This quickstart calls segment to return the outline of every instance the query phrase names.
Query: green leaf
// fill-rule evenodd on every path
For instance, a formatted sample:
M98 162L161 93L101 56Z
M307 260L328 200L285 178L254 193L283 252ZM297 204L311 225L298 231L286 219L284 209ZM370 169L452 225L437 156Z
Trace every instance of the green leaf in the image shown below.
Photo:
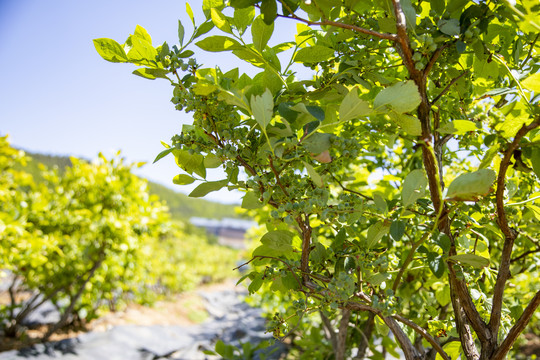
M483 159L479 165L479 169L482 169L490 167L493 160L499 149L499 146L500 145L496 144L492 146L485 152Z
M303 163L308 173L308 174L313 182L317 187L323 187L324 185L324 183L321 177L311 165L303 161Z
M395 241L399 241L405 233L406 225L402 220L395 220L397 221L393 221L390 227L390 235Z
M406 207L416 202L420 198L424 195L426 186L428 182L423 170L417 169L409 173L405 179L403 184L402 197L403 206Z
M369 115L371 112L369 105L366 101L362 100L358 97L358 87L353 87L348 93L343 100L340 105L339 112L340 120L345 121Z
M324 110L320 107L319 106L307 105L307 106L303 103L301 102L289 108L291 110L305 114L314 117L319 123L325 120L325 115ZM309 130L311 131L305 131L305 134L309 133L315 130L315 128L313 128ZM287 103L285 104L289 104L291 103Z
M131 43L131 48L127 54L128 59L135 64L156 67L156 60L157 52L153 46L146 40L140 37L132 36L128 39Z
M371 249L384 235L388 234L390 227L391 226L387 224L382 221L378 221L378 222L369 227L367 234L367 245L368 249Z
M206 182L202 183L195 188L189 195L189 197L202 197L206 195L211 192L219 190L226 186L228 184L228 180L222 180L220 181Z
M494 181L495 181L496 175L495 171L488 169L481 169L471 173L463 174L454 179L449 187L446 198L449 200L460 201L476 201L482 196L484 196L488 194Z
M457 262L475 267L476 268L480 268L484 267L489 266L490 261L486 258L478 255L472 254L460 254L456 255L450 256L447 258L452 261Z
M260 1L258 0L230 0L230 6L236 9L241 9L253 6L254 5Z
M326 248L321 243L317 242L314 244L314 248L310 253L310 258L312 262L321 264L323 263L327 256Z
M295 235L294 233L284 230L275 230L267 233L261 238L261 242L265 248L272 251L274 255L269 256L280 256L286 254L291 253L293 249L292 246L292 240ZM263 254L256 253L257 249L253 253L253 255L265 255Z
M168 55L169 55L170 51L169 47L167 42L164 42L159 49L159 52L160 56L164 57Z
M99 55L105 60L111 62L120 63L128 61L127 55L121 45L114 40L106 38L93 39L94 45Z
M204 178L206 177L206 169L204 166L204 157L199 154L189 154L189 152L185 150L174 149L173 152L177 165L184 170L190 174L194 172L200 176Z
M411 2L411 0L400 0L404 15L405 15L406 19L407 28L410 29L414 30L416 26L416 12Z
M277 5L276 0L262 0L261 6L260 7L261 13L263 17L264 22L269 25L273 23L277 16Z
M186 58L191 56L195 53L194 52L190 50L187 50L177 55L179 59L180 58Z
M373 274L366 279L367 282L372 285L377 286L381 285L382 283L383 282L390 279L391 278L390 274L386 273L375 273L377 274Z
M526 205L526 208L531 211L534 216L536 220L540 220L540 207L531 204L527 204L529 205Z
M190 5L186 1L186 12L190 18L192 22L192 23L195 27L195 20L194 16L193 11Z
M392 17L382 17L378 19L378 21L379 27L381 32L390 33L395 33L397 32L395 19Z
M252 95L251 100L251 109L254 117L257 122L261 127L264 131L272 119L273 115L273 110L274 104L272 95L269 89L265 89L267 90L260 96L256 96Z
M458 341L455 341L448 343L443 346L443 349L448 356L449 356L451 360L455 360L459 359L461 352L461 343ZM438 353L435 360L442 360L442 358Z
M198 27L197 27L193 36L194 39L199 37L207 33L213 29L214 27L214 25L212 21L207 21L203 23Z
M330 48L320 45L314 45L316 46L307 47L300 49L296 54L294 58L294 62L309 63L317 63L328 60L334 56L334 50Z
M142 26L138 25L137 25L135 30L134 32L134 36L138 37L149 43L150 45L152 44L152 40L150 36L146 30Z
M455 120L448 123L443 126L438 128L437 131L441 134L450 134L463 135L471 131L475 131L479 130L474 122L467 120Z
M226 346L222 340L218 340L216 343L215 348L215 350L219 355L224 356L225 356L226 350Z
M540 72L532 75L531 75L521 82L522 87L526 88L528 90L533 91L537 94L540 94Z
M177 185L185 185L193 183L195 180L194 178L188 175L184 174L177 174L173 179L173 183Z
M434 239L434 242L442 249L444 253L448 253L448 250L449 252L451 245L451 241L447 234L441 233Z
M522 111L515 114L511 113L511 114L506 115L504 122L500 123L495 126L496 130L499 130L505 138L509 138L514 137L522 126L530 122L530 116L526 111Z
M497 78L499 71L498 65L496 61L488 61L488 59L481 60L478 58L474 58L473 69L475 76L487 79L493 79Z
M223 1L224 0L203 0L202 5L203 12L208 20L211 16L211 10L213 9L220 10L220 11L224 9L225 5Z
M531 162L533 170L538 177L540 178L540 147L536 147L532 149L531 160Z
M375 328L376 328L378 334L382 336L387 336L389 332L389 329L384 322L381 317L377 315L374 319Z
M460 34L460 28L459 19L452 18L450 19L443 19L439 20L438 25L439 28L441 32L452 37Z
M203 50L211 52L231 51L237 49L242 49L242 45L237 41L235 39L224 36L214 35L216 36L211 36L197 42L196 45Z
M433 274L438 278L441 278L444 274L446 270L446 265L442 256L439 256L437 253L431 252L427 254L427 259L428 265Z
M237 57L257 67L264 68L266 64L265 60L262 56L258 54L253 51L248 50L245 48L241 49L233 50L233 54Z
M289 272L287 272L287 276L286 274L282 279L283 286L288 290L297 290L300 288L300 284L299 283L293 274Z
M211 153L207 155L206 155L204 159L204 166L207 168L216 168L222 165L222 162L219 157Z
M431 7L437 14L441 15L444 13L445 7L445 0L430 0Z
M421 123L417 117L405 114L392 113L391 118L401 127L403 131L412 136L419 136L422 134Z
M175 149L173 148L166 148L168 149L164 150L158 154L153 162L154 163L155 163L170 153Z
M345 271L350 273L357 270L357 262L354 256L349 256L345 258L344 263L344 269Z
M184 45L183 44L185 30L183 25L182 24L180 20L178 20L178 37L180 46Z
M215 8L211 8L211 17L212 21L216 27L224 32L231 34L232 34L232 30L228 20L222 12Z
M153 80L157 78L169 79L166 75L168 72L167 70L161 69L143 68L139 68L132 72L136 75L148 79Z
M379 108L386 105L391 107L395 111L399 113L411 112L417 108L421 101L420 95L417 87L413 80L408 80L408 81L397 83L384 89L376 95L374 102L374 107Z
M258 209L262 207L263 205L262 201L261 203L256 193L252 191L248 191L244 196L242 202L241 207L245 209Z
M274 30L274 24L273 22L269 25L265 23L261 16L258 16L253 22L251 29L252 36L253 42L255 49L261 52L264 50L267 44L271 37Z
M436 290L435 295L435 297L437 301L441 306L445 306L450 303L451 299L450 291L450 287L448 286L443 286Z
M383 214L385 214L388 212L388 208L387 203L383 196L379 193L378 192L373 194L373 199L376 207L378 211L379 211Z
M263 283L262 277L260 276L258 276L253 279L248 287L248 290L250 294L252 294L258 291L262 285ZM222 355L224 356L223 353Z
M255 16L255 8L252 6L244 8L236 8L234 12L233 23L241 35L243 34L249 25L252 23Z
M226 345L222 340L218 340L215 346L215 351L225 359L232 359L234 355L234 347L231 345Z
M193 91L196 95L207 96L219 89L217 85L212 84L202 83L198 83L193 86Z
M326 133L314 133L306 139L302 141L303 146L312 154L319 154L329 149L331 145L330 138L331 140L331 135Z
M277 54L287 50L295 46L295 43L293 42L285 42L272 47L272 50Z

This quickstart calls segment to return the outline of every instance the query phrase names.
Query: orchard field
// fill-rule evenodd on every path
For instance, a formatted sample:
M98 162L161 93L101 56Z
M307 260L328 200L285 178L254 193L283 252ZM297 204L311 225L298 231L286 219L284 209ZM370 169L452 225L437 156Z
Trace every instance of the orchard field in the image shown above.
M62 169L49 169L42 165L28 169L27 164L30 160L23 151L10 146L6 136L0 139L0 280L3 290L0 299L0 333L3 339L18 339L27 343L47 340L56 332L71 328L83 328L94 319L110 311L121 311L127 304L136 303L150 305L157 300L194 288L203 281L217 282L231 276L239 254L210 240L204 231L195 228L186 221L172 220L168 209L156 195L150 195L147 182L132 174L131 170L135 165L125 163L119 155L111 159L101 156L92 162L71 158L69 166ZM60 314L60 320L43 331L41 339L28 339L26 334L28 319L45 302L51 302Z

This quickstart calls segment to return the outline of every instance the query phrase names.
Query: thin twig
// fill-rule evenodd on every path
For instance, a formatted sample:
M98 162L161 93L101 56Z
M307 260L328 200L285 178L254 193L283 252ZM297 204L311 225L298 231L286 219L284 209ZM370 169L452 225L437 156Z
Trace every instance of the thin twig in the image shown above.
M431 57L423 71L424 76L427 76L430 72L432 68L442 53L450 44L446 43L441 47L436 50Z
M275 257L267 256L257 255L253 257L253 258L246 262L234 268L233 271L247 265L258 258L263 259L271 259L279 261L286 265L288 269L292 274L295 278L299 285L301 290L303 288L302 283L295 273L290 265L285 261L279 258Z
M518 261L526 257L527 256L535 253L540 252L540 247L535 248L537 249L527 251L520 255L515 258L512 258L510 261L510 263L513 263Z
M289 16L278 14L277 16L282 18L291 19L302 22L308 25L323 26L332 26L336 27L350 30L373 36L375 37L392 41L397 41L397 35L394 34L382 33L353 25L327 20L317 22L302 18L296 15L288 6L285 2L280 0L280 3L287 9L290 14Z
M368 200L372 200L374 199L366 195L351 189L345 187L340 180L335 177L331 172L330 174L332 177L344 191L352 193L364 198L364 199Z
M540 33L538 33L535 38L532 42L527 55L525 59L523 61L519 68L521 69L525 66L527 62L531 57L531 55L536 43L540 36Z
M540 125L540 116L528 125L523 125L517 133L513 141L505 152L503 159L500 165L497 180L496 200L497 214L497 222L502 232L505 236L505 240L502 253L492 301L492 309L489 324L492 334L496 337L498 333L502 311L502 304L505 285L507 280L510 276L510 263L514 242L518 234L515 230L511 229L509 226L504 207L504 194L506 173L510 163L513 153L519 146L520 141L527 133Z
M427 341L432 345L435 350L439 353L444 360L451 360L442 348L440 344L424 329L411 321L399 315L392 315L392 317L406 325L410 327L419 334Z
M458 76L452 79L448 85L432 100L434 101L431 101L431 105L435 104L442 96L448 92L451 86L461 78L466 75L470 73L470 72L471 71L467 70L463 72Z
M405 272L412 261L417 248L430 236L430 232L425 232L421 239L417 242L414 242L412 247L408 255L396 276L394 283L392 287L393 292L395 293L398 287L402 277Z

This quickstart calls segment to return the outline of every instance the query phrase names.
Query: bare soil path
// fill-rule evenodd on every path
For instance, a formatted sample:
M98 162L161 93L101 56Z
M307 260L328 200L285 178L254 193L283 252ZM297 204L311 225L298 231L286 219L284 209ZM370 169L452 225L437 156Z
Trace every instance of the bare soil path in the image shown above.
M28 347L28 343L0 344L0 346L18 349L0 353L0 360L49 360L53 359L70 360L112 360L137 359L146 360L155 359L198 360L213 358L202 353L203 350L213 350L215 342L220 339L227 343L238 345L242 342L259 342L272 336L265 333L265 322L259 310L248 306L243 300L245 293L244 288L235 286L233 280L223 283L204 286L166 301L159 301L150 308L132 304L122 311L108 314L89 324L87 332L73 331L56 335L48 344L36 344ZM36 337L41 334L39 329L28 332L30 337ZM271 358L277 359L285 350L281 347Z

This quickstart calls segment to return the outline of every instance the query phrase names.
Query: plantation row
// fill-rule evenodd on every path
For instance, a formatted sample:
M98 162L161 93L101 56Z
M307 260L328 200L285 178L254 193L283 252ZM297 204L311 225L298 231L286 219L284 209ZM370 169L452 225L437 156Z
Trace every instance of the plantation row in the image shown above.
M203 233L184 223L171 220L167 207L155 196L149 196L147 182L130 173L133 165L126 164L118 157L109 160L101 155L97 161L90 163L72 158L72 165L61 175L56 171L41 167L43 181L36 181L24 168L27 159L24 152L11 147L6 137L0 137L0 286L6 293L0 293L0 332L9 337L17 337L23 335L25 322L42 303L50 301L57 307L61 315L60 321L49 327L44 336L46 340L56 331L70 324L84 325L107 310L115 310L129 302L150 303L161 296L186 290L198 284L202 279L216 281L226 276L234 266L237 256L232 250L211 244Z

